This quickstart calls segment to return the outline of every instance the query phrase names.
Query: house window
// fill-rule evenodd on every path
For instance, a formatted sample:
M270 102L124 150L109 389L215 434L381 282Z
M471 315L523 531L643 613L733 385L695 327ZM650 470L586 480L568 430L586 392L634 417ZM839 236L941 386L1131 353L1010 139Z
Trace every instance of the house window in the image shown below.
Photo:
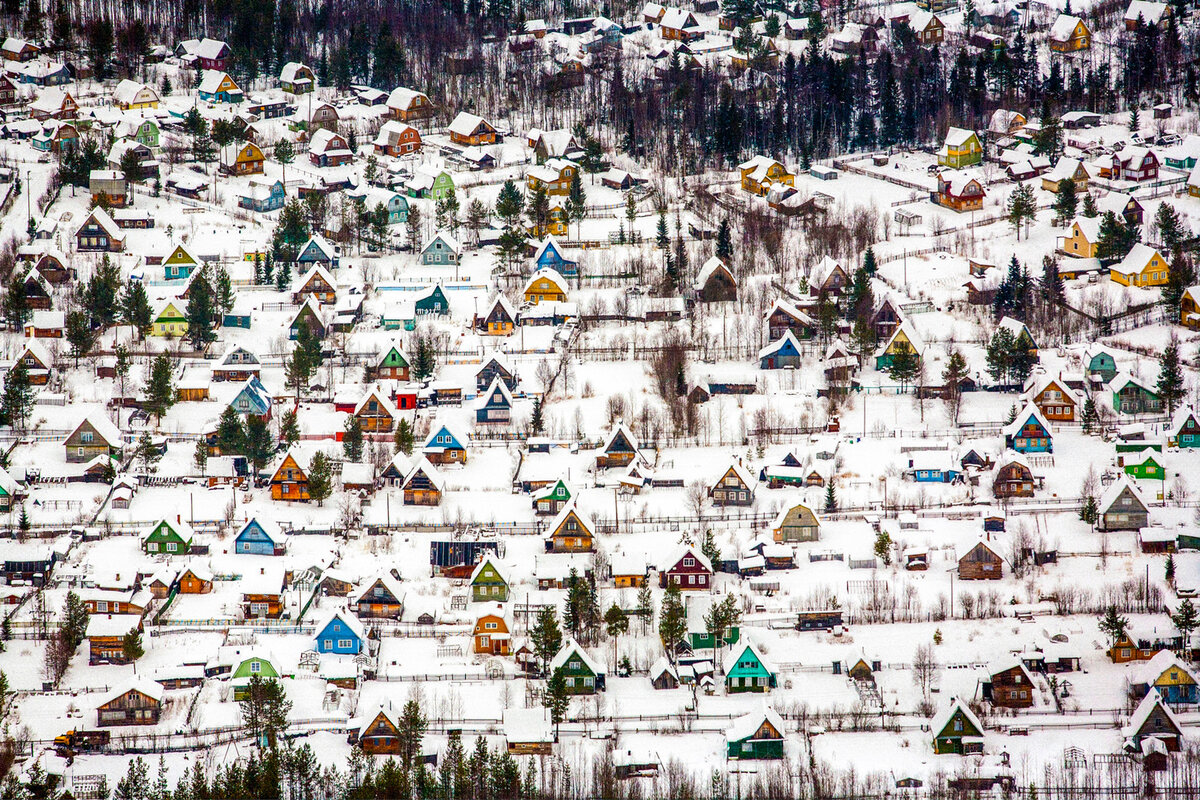
M93 442L94 438L94 434L90 431L86 431L81 434L81 441L85 444L89 444Z
M346 649L351 648L353 644L352 640L348 639L338 639L338 647L342 649Z
M324 639L323 645L325 650L332 650L332 639Z
M576 660L570 662L569 667L571 670L576 671L581 668L581 662Z
M686 557L683 561L683 566L686 568L695 567L695 562L694 558L690 557Z
M262 672L261 666L261 662L256 660L251 662L250 667L250 672L253 674L258 674Z
M166 551L172 553L177 552L178 547L177 543L173 542L168 542L166 545Z

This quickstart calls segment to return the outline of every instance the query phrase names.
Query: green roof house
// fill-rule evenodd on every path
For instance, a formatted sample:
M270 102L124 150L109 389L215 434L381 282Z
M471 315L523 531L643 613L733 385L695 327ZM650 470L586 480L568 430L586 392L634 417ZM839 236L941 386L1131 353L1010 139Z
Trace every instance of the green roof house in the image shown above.
M278 679L280 675L272 663L269 656L260 652L250 652L238 662L231 675L231 684L233 688L233 701L241 701L247 699L249 692L250 679L256 675L263 679Z
M471 593L473 602L506 602L509 598L509 585L502 575L498 567L489 554L485 555L483 559L478 563L472 573L470 581Z
M436 200L441 200L446 198L455 189L452 177L448 172L442 171L434 178L430 193L431 197Z
M783 759L783 754L784 727L782 719L773 709L765 708L737 718L726 732L727 744L727 758L745 760Z
M936 754L960 754L981 753L983 749L982 737L984 729L982 723L958 698L954 698L949 705L932 720L931 727L933 734L933 749Z
M727 693L756 692L766 692L777 686L777 676L773 665L758 652L752 644L748 643L743 646L734 660L730 662L725 681Z
M603 665L591 657L573 638L567 637L562 647L549 666L551 674L561 669L564 675L568 694L592 694L605 689L605 669Z
M533 505L538 515L557 515L570 500L572 496L571 490L564 480L560 478L533 495Z
M154 524L142 537L142 544L144 552L148 554L177 554L181 555L189 553L193 538L193 531L190 524L182 522L181 517L177 516L174 521L164 519Z

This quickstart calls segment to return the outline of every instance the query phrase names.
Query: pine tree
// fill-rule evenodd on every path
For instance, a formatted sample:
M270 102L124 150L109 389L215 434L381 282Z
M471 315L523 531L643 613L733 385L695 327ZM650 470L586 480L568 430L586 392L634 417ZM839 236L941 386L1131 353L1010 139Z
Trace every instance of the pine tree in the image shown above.
M257 415L250 415L246 421L246 429L244 453L256 475L262 472L274 452L274 444L265 418Z
M122 653L125 661L131 663L141 658L144 654L144 650L140 631L135 629L130 631L123 636L122 641Z
M185 315L187 319L187 337L194 350L199 351L216 339L215 327L217 316L212 287L208 279L207 270L202 271L192 280L189 289Z
M565 675L560 667L554 671L549 680L543 695L543 705L548 709L551 722L554 726L555 741L558 741L560 723L564 720L569 707L570 697L567 691Z
M996 383L1006 383L1011 373L1012 367L1012 356L1015 345L1015 339L1009 328L999 327L994 333L986 348L986 360L988 373Z
M1168 415L1172 415L1185 394L1183 370L1179 355L1178 338L1172 336L1160 359L1160 371L1157 381L1156 387L1158 395L1167 407Z
M1099 518L1099 514L1098 505L1095 497L1091 495L1087 495L1084 499L1079 516L1081 520L1089 524L1093 529Z
M868 277L873 276L877 273L877 263L875 255L873 251L873 247L868 246L864 254L863 263L863 268Z
M345 456L348 461L356 463L361 461L363 452L364 440L361 422L357 416L350 414L345 421L342 444Z
M134 328L140 339L144 339L149 333L152 327L153 312L150 306L146 289L142 281L129 280L126 285L120 301L122 322Z
M889 378L899 384L902 392L917 376L920 369L920 357L907 342L901 341L895 343L894 349L888 369Z
M1099 623L1099 628L1105 635L1111 648L1126 635L1130 621L1119 613L1115 605L1109 605Z
M36 401L36 394L32 385L27 365L24 360L18 359L5 378L0 409L0 424L7 424L18 430L24 429L33 412Z
M881 530L876 537L873 550L875 556L886 566L890 566L891 562L892 541L889 534L886 530Z
M686 612L684 608L679 587L676 583L670 582L664 596L660 612L659 629L660 639L671 663L675 663L678 645L682 642L687 630Z
M1167 584L1173 586L1175 578L1175 563L1173 558L1173 554L1169 553L1165 563L1164 574L1164 578Z
M1090 435L1094 430L1099 421L1099 416L1097 408L1093 398L1089 396L1085 401L1081 415L1082 430L1085 435Z
M542 674L546 672L549 663L562 646L562 634L559 628L557 614L553 605L544 605L538 610L534 627L531 633L531 640L535 656L540 662Z
M416 347L412 365L412 373L414 378L420 381L432 376L436 368L436 357L435 348L431 337L425 333L420 333L416 339Z
M162 416L175 402L175 390L173 380L173 369L169 355L164 352L158 355L152 363L149 381L146 387L146 400L144 406L146 410L155 416L156 423L160 421Z
M1185 598L1179 605L1176 611L1170 615L1173 624L1180 632L1183 642L1183 650L1186 658L1190 659L1192 634L1200 625L1200 616L1191 600Z
M1056 198L1053 206L1057 220L1061 226L1066 226L1073 220L1077 212L1077 195L1075 182L1069 178L1064 178L1058 183Z
M1098 214L1098 209L1090 192L1085 192L1081 209L1080 215L1089 218L1095 218Z
M1064 283L1060 274L1057 259L1046 255L1043 261L1043 272L1041 280L1041 286L1044 298L1051 306L1056 306L1063 301L1065 292Z
M1190 231L1186 229L1186 224L1171 203L1163 202L1156 213L1155 218L1155 226L1158 232L1158 238L1166 250L1176 251L1190 235Z
M25 280L21 274L15 272L8 286L4 299L4 315L9 327L18 331L32 315L32 309L29 305L25 287Z
M243 428L241 417L231 405L227 405L223 410L219 420L215 440L216 447L222 455L244 454L245 442L245 432Z
M733 255L733 246L730 225L728 217L723 217L719 225L717 234L715 256L727 264L731 264Z
M714 566L720 561L720 551L716 544L714 535L711 529L707 529L701 544L701 552L709 561Z
M829 514L836 513L838 508L838 503L834 483L831 478L826 487L824 513Z
M1182 300L1185 292L1196 283L1196 274L1193 262L1186 254L1178 251L1169 267L1167 284L1162 287L1162 304L1170 317L1175 317L1180 313Z
M407 455L411 455L414 444L414 439L411 426L406 418L401 418L397 426L394 439L397 452Z
M323 451L318 451L312 459L308 473L308 488L310 498L320 505L329 497L332 491L332 484L331 467L328 458Z
M288 409L284 414L281 420L279 430L279 438L281 443L286 447L290 447L294 445L299 441L300 435L297 416L295 409Z

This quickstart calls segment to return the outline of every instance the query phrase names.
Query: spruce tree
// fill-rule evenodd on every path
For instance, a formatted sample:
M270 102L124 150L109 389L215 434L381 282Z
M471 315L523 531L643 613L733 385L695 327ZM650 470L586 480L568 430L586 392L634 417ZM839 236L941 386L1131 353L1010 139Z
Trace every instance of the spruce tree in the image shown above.
M1172 415L1185 394L1183 370L1179 354L1178 339L1172 336L1160 359L1160 370L1156 385L1158 395L1167 408L1168 414Z
M345 456L348 461L357 463L362 460L363 448L363 433L361 422L357 416L350 414L345 421L342 444Z
M160 421L162 416L175 402L175 390L173 380L173 368L169 355L164 352L158 355L152 363L149 381L146 388L146 396L145 409L155 416L156 423Z
M328 458L323 451L318 451L312 459L308 473L308 485L309 497L320 505L329 497L332 491L332 482L331 467Z

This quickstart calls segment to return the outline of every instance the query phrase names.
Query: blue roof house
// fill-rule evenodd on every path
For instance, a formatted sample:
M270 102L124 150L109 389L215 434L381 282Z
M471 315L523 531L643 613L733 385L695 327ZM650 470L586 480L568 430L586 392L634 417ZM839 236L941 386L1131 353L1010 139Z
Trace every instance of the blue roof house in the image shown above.
M272 405L272 397L256 375L248 379L231 403L231 407L238 413L244 416L251 415L262 417L270 417Z
M339 264L339 258L335 246L319 235L312 235L300 250L296 260L298 264L311 265L320 265L329 268L336 268Z

